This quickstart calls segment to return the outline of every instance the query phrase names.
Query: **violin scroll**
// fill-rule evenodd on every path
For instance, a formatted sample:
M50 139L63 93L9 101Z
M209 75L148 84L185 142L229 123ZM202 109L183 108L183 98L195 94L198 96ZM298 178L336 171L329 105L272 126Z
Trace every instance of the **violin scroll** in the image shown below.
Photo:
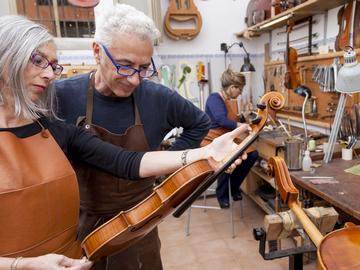
M283 201L288 204L296 203L298 198L298 191L294 185L293 184L286 165L284 160L280 157L274 156L269 159L268 168L268 175L274 177L279 191L279 193Z
M280 110L285 104L285 99L281 93L277 92L269 92L264 95L263 95L261 99L257 105L258 110L255 116L252 116L251 123L251 127L253 131L258 131L262 129L266 122L267 118L267 113L268 115L267 109Z

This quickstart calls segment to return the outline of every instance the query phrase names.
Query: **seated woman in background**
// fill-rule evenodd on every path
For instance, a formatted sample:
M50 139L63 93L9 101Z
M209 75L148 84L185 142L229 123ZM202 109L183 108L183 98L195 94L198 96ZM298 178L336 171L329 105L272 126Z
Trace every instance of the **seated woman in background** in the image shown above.
M221 79L221 91L210 94L206 102L205 111L210 118L211 122L210 130L202 145L206 145L206 141L210 141L215 137L235 129L243 124L239 122L239 117L236 112L232 108L231 103L231 99L236 99L241 94L246 82L243 74L228 69L223 72ZM248 158L230 174L225 173L218 177L216 193L219 204L221 208L229 208L229 190L228 181L230 177L231 189L231 195L235 201L243 199L242 198L240 187L246 176L258 158L258 152L255 150L248 152Z
M0 270L8 270L35 269L39 270L60 269L85 270L91 267L91 262L81 259L82 251L76 238L79 215L79 192L75 173L67 159L78 159L118 176L133 179L170 173L187 163L207 158L214 170L222 165L214 160L222 160L235 146L233 139L246 131L248 127L240 128L228 135L223 136L209 146L185 151L139 152L132 152L102 141L84 129L59 121L54 114L53 105L55 101L53 88L48 86L63 70L56 57L56 49L53 38L45 28L21 16L1 16L0 21L0 194ZM238 159L230 167L231 171L242 162Z

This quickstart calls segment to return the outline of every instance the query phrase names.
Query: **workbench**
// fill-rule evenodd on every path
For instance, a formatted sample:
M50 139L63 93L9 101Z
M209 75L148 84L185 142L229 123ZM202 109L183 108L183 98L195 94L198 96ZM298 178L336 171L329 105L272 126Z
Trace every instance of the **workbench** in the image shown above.
M345 172L344 170L360 163L360 159L355 159L350 161L346 161L339 159L333 159L329 164L323 164L312 173L300 171L294 171L290 172L293 183L297 186L308 191L324 200L336 208L340 209L350 216L360 221L360 176ZM302 179L301 176L333 176L338 183L332 183L312 184L309 179Z
M348 168L360 163L360 159L355 159L351 161L344 161L340 158L341 152L334 152L332 161L327 164L323 164L315 170L314 174L300 171L289 171L295 185L300 189L306 190L347 214L360 222L360 177L343 171ZM274 213L278 209L271 209L266 202L256 195L256 190L265 182L269 183L275 190L275 183L273 178L269 176L258 167L253 167L242 186L242 190L252 199L268 214ZM258 151L261 158L266 160L275 155L276 146L280 145L286 138L285 134L278 131L274 132L261 132L256 142L253 144ZM308 180L301 179L301 176L310 176L308 175L325 176L332 176L340 183L314 185ZM316 153L312 152L311 156L314 163L322 163L323 153ZM294 129L294 133L296 134L302 131ZM280 151L278 155L283 156L283 151Z

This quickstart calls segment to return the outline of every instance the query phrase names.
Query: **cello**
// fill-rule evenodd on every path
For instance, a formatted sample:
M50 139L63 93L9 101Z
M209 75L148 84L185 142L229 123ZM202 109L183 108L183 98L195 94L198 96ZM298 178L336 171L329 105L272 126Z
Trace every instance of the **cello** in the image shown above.
M267 120L268 108L278 110L282 108L284 104L284 98L280 93L274 92L269 92L263 96L258 107L257 115L253 118L251 126L252 131L233 151L228 157L221 161L221 166L219 170L214 171L207 160L200 160L189 164L181 168L172 174L152 191L154 192L137 205L125 211L122 211L116 216L96 229L84 239L81 245L88 259L92 260L96 260L102 257L111 255L129 246L137 240L143 237L161 222L165 217L173 212L177 208L177 215L183 213L201 193L215 181L218 176L226 170L250 145L257 137Z
M359 257L360 251L360 226L350 226L331 232L324 236L321 233L305 213L298 202L298 191L293 184L286 165L283 159L279 157L271 157L269 161L269 174L275 177L281 199L285 202L298 218L307 233L317 248L317 270L337 270L341 269L352 270L360 269L360 261Z

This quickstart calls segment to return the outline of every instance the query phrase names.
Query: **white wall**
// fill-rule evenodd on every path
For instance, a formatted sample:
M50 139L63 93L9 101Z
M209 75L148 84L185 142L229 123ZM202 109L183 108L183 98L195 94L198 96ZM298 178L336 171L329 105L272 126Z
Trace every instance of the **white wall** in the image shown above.
M276 34L286 28L277 29L270 33L266 33L250 41L236 38L235 33L244 30L246 26L244 21L248 0L193 0L202 17L202 29L198 36L191 40L174 40L169 38L163 32L163 41L156 49L155 61L158 67L164 64L171 65L177 69L176 76L177 82L182 74L181 65L190 64L195 72L198 60L210 64L211 72L209 77L212 87L211 91L218 91L220 87L219 79L225 68L224 52L220 51L220 43L226 42L228 45L241 40L251 56L251 61L254 65L256 70L244 91L245 100L249 97L249 86L251 86L255 102L263 93L264 87L263 80L264 46L267 42L271 42L271 55L273 59L282 59L285 48L284 44L279 45L276 43L287 40L285 34L280 35ZM332 47L338 31L337 18L338 7L329 11L327 15L327 24L325 14L313 16L318 22L314 25L313 32L318 32L318 36L314 41L323 44L330 44ZM89 64L93 63L90 51L85 50L90 47L91 41L84 41L80 44L65 40L66 44L59 42L61 47L60 56L67 63L73 59L75 64L84 63ZM233 46L228 54L227 64L231 64L231 68L239 70L243 62L244 52L237 46ZM195 73L191 73L189 85L192 97L199 97L199 89ZM12 0L0 1L0 15L10 13ZM148 0L119 0L138 5L144 4L144 9L136 6L144 11L148 5ZM306 28L291 32L291 40L307 34ZM164 18L170 0L159 0L161 4L162 16ZM112 4L113 0L102 0L100 4ZM297 48L306 45L305 41L293 45ZM209 90L206 85L205 97ZM72 53L68 51L73 47ZM81 49L86 51L73 51Z
M276 43L286 40L286 34L277 35L278 32L285 30L285 27L275 30L271 33L266 33L250 41L236 38L235 33L244 30L246 26L244 19L249 0L193 0L202 16L203 23L201 31L197 37L190 41L184 40L180 40L176 41L167 37L163 32L164 40L157 48L157 53L161 59L157 59L157 63L168 64L179 66L179 62L187 61L195 67L198 60L211 63L211 79L212 91L218 91L220 87L219 79L225 68L224 54L220 49L220 43L225 42L229 45L234 42L242 41L245 47L251 56L251 62L255 65L256 71L251 77L251 81L248 86L251 86L253 94L253 100L255 103L263 93L264 89L263 77L264 57L264 44L270 42L271 56L273 60L283 59L283 55L285 50L286 45ZM318 32L318 37L312 40L321 44L328 44L332 48L338 31L337 18L338 7L328 12L327 24L325 21L325 14L315 15L314 18L317 22L313 27L313 33ZM234 69L239 70L243 62L244 52L237 46L233 46L229 52L227 62ZM307 27L291 32L290 39L295 39L307 35ZM161 0L163 18L164 17L168 6L169 0ZM190 86L194 96L198 93L198 87L195 80ZM306 40L294 44L295 49L307 45ZM249 90L245 87L244 92L245 100L249 98Z

